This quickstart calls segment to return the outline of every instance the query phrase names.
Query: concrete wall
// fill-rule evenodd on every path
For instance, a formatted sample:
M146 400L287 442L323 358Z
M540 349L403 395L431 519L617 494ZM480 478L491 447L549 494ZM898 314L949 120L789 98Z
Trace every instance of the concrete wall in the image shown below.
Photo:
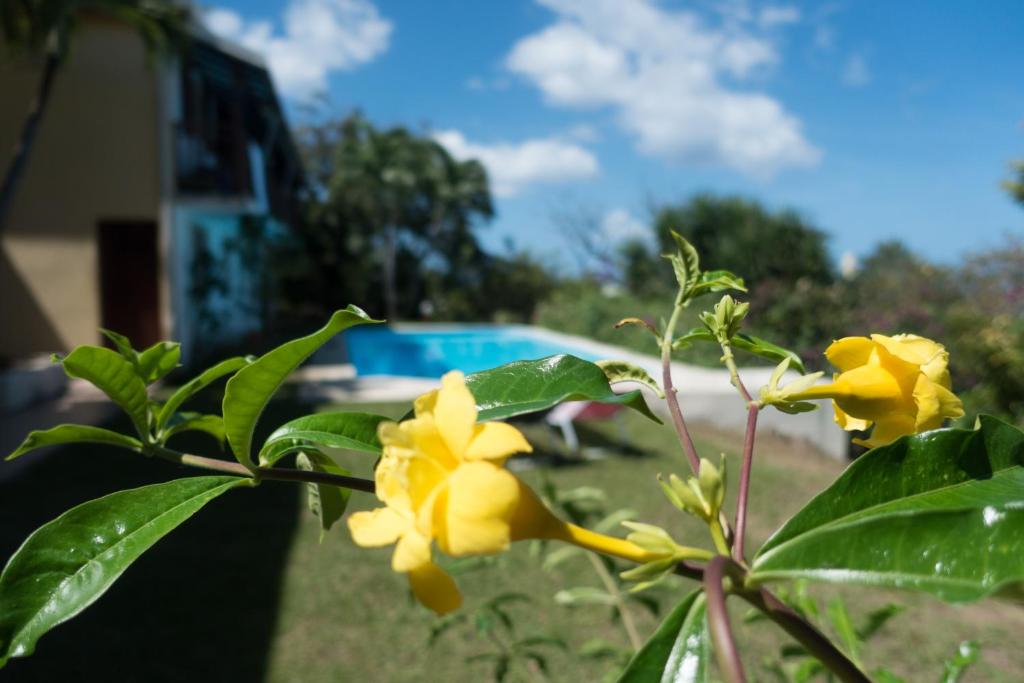
M0 355L23 356L34 352L64 350L82 343L97 343L100 312L96 233L99 220L158 220L159 199L157 61L146 59L142 43L131 30L117 24L94 21L82 26L73 41L70 57L57 75L50 101L16 195L0 245ZM0 64L0 166L5 169L38 82L40 63Z

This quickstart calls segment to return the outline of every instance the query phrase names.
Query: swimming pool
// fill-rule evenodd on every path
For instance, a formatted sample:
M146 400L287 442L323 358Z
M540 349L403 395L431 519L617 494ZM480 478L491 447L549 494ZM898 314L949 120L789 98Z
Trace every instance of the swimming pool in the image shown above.
M355 367L358 375L385 375L436 378L451 370L457 369L467 373L476 372L519 360L530 360L566 353L589 360L600 359L590 350L561 340L558 335L520 325L478 325L452 326L405 325L397 327L367 326L350 329L343 334L349 360Z

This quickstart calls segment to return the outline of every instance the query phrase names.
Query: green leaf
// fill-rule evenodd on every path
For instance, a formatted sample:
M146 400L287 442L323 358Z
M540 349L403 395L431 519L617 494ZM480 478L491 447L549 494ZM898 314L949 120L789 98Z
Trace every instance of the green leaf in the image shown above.
M829 619L834 629L851 657L855 662L859 662L859 654L860 642L844 601L838 596L829 602L826 608Z
M181 352L179 343L167 341L161 341L137 354L137 366L140 376L147 385L157 381L179 366Z
M52 628L75 616L101 596L132 562L161 538L190 517L208 502L233 487L251 484L249 479L232 477L193 477L119 492L79 505L36 530L10 558L0 578L0 668L11 657L31 655L39 638Z
M635 382L651 388L659 398L665 398L664 393L656 382L645 369L632 363L616 360L598 360L595 364L601 368L610 384L625 382Z
M143 444L137 439L128 435L97 427L86 425L64 424L45 430L31 431L17 449L4 459L11 460L33 450L43 447L83 442L116 446L140 452Z
M892 444L872 450L853 463L833 485L816 497L769 539L753 561L751 579L756 582L794 578L922 590L948 601L974 600L999 591L1019 589L1024 578L1024 435L1016 428L984 415L977 430L944 429L899 439Z
M694 328L686 333L675 338L672 345L673 350L682 350L692 346L693 342L700 341L709 342L717 344L717 341L710 330L703 326Z
M944 671L941 679L942 683L959 683L967 669L978 661L980 653L980 648L977 642L971 641L964 641L959 644L957 653L951 658L944 663Z
M806 369L800 357L794 352L755 336L744 333L739 333L731 338L731 345L735 348L767 359L777 363L786 358L790 358L790 367L796 370L802 374L806 374Z
M703 682L708 680L711 657L711 644L707 625L704 593L698 590L687 595L664 620L655 633L633 657L619 679L618 683L678 683Z
M694 247L684 238L675 231L671 231L671 235L677 246L677 253L666 256L672 264L681 295L684 301L692 296L692 291L700 281L699 255Z
M225 431L222 417L215 414L203 414L187 412L176 414L168 426L161 434L160 443L166 443L169 438L177 434L188 431L199 431L214 437L222 446L225 439Z
M308 483L308 505L311 512L319 518L321 526L320 539L321 544L326 533L336 521L342 517L347 507L352 490L327 484ZM334 463L332 459L325 454L315 451L301 451L297 457L296 462L297 468L301 470L321 472L349 476L350 472Z
M557 355L538 360L513 362L496 368L468 375L466 380L479 408L478 421L500 420L519 415L545 410L565 401L585 400L609 404L626 405L660 424L660 420L651 413L639 389L618 395L612 390L604 373L597 365L570 355Z
M228 442L237 460L247 467L253 468L251 453L253 432L260 415L268 402L290 373L325 343L337 334L355 325L381 322L370 319L361 309L350 305L347 309L335 312L327 324L315 333L283 344L237 372L227 383L223 403L223 412Z
M161 428L168 423L171 417L185 401L201 390L215 381L238 370L255 361L255 356L229 358L218 363L183 385L176 390L162 407L157 418L157 429Z
M744 280L740 277L727 270L715 270L701 273L700 282L694 287L694 296L698 296L705 293L712 293L731 289L743 292L747 291Z
M113 343L116 349L124 359L137 366L138 356L129 338L121 334L108 329L100 328L99 331Z
M731 337L730 343L732 347L773 361L777 363L787 358L791 361L789 366L802 374L806 374L806 369L800 357L795 353L758 337L740 332ZM697 327L674 339L673 350L682 350L699 341L717 344L718 343L712 332L705 327Z
M129 415L140 436L148 435L148 422L147 415L148 399L145 385L137 374L135 366L113 350L92 346L79 346L63 359L55 358L61 363L68 377L85 379L101 390Z
M286 454L298 451L309 445L323 446L353 450L380 455L382 448L376 433L380 422L390 421L388 417L358 412L326 412L304 416L291 421L276 429L265 442L259 454L260 466L271 466Z
M610 594L604 590L599 588L586 586L581 586L560 590L554 596L554 600L556 604L575 607L581 605L600 605L613 606L617 604L617 596Z

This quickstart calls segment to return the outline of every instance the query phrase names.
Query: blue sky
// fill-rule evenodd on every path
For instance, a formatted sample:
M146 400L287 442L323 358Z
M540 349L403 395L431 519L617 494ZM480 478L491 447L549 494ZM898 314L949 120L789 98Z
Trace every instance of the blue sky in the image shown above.
M740 0L507 0L479 2L448 0L226 0L206 8L209 27L264 54L295 121L299 103L324 91L338 115L358 107L378 125L402 124L436 135L455 155L480 157L488 167L496 190L498 218L479 232L486 246L501 250L506 240L569 265L558 214L586 215L613 240L641 231L652 203L680 200L697 191L745 194L774 207L795 207L830 235L833 255L864 254L879 240L897 238L929 258L951 263L967 252L998 246L1006 234L1024 235L1024 213L999 187L1011 159L1024 156L1024 51L1019 50L1024 3L1015 0L976 2L917 1L816 3Z

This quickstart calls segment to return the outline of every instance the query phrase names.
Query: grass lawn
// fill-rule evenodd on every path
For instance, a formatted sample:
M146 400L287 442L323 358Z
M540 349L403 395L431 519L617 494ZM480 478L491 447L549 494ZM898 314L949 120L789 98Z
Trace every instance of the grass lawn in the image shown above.
M390 551L355 548L344 528L337 528L320 544L318 525L306 511L303 488L269 482L254 490L240 490L217 500L148 553L93 607L42 639L34 657L11 661L0 680L206 681L487 681L490 665L463 661L492 647L467 628L456 628L428 646L433 615L411 602L404 578L389 571ZM1017 681L1024 666L1018 635L1024 628L1024 610L995 601L955 608L916 596L877 591L843 590L851 610L856 616L892 601L905 601L909 608L890 623L864 654L869 669L884 664L910 681L939 681L942 662L962 640L978 640L983 645L982 659L965 681ZM487 567L458 576L467 612L509 590L528 593L533 601L510 606L520 636L553 635L567 642L570 653L548 648L551 681L600 681L609 664L575 655L583 643L599 638L625 646L626 634L605 606L561 607L551 597L563 587L600 584L590 564L582 556L546 572L524 543ZM610 457L587 464L544 469L561 489L590 485L606 491L608 508L633 507L639 519L667 527L681 543L705 544L704 530L669 507L653 479L658 472L684 472L685 464L670 429L630 414L581 434L588 443L605 447ZM74 504L111 491L183 475L183 470L94 447L68 448L41 461L19 481L1 484L0 557L6 558L32 529ZM753 483L751 540L758 543L842 469L794 442L765 435L760 441ZM784 642L767 623L741 624L746 609L737 604L734 616L751 680L769 680L760 662ZM732 475L737 473L738 436L699 428L698 446L706 458L728 452ZM651 591L665 611L693 584L673 578ZM558 440L542 425L523 426L540 455L558 450ZM269 427L299 414L300 408L281 402L263 422ZM631 610L643 637L651 633L659 621L637 604ZM377 405L358 408L398 417L405 405ZM373 459L348 455L353 470L368 475ZM371 508L375 500L356 493L351 509ZM543 472L531 468L520 475L536 485ZM814 589L823 602L837 593L833 588ZM207 448L202 440L181 447Z

